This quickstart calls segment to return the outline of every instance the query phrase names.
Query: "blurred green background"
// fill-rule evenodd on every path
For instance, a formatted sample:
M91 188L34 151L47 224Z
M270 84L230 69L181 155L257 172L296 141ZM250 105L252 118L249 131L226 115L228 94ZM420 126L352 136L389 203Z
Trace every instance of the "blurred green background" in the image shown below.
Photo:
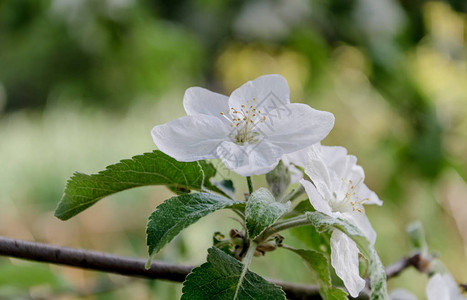
M262 0L254 1L178 0L174 1L96 0L0 0L0 235L8 237L90 249L146 258L145 227L147 218L156 206L172 194L165 188L151 187L128 191L104 200L66 223L54 218L53 213L68 177L76 170L87 173L96 172L118 160L155 149L150 134L151 127L184 115L182 99L185 88L196 85L227 94L246 81L268 73L280 73L289 81L292 101L308 103L315 108L335 113L336 126L322 144L344 146L357 156L367 175L366 182L384 201L383 207L368 207L368 215L379 235L376 246L384 263L388 264L410 253L404 227L413 220L422 220L431 250L437 252L459 282L467 282L467 17L467 2L463 0L438 1L368 0ZM0 299L177 299L181 291L181 284L128 278L106 274L0 258ZM227 231L238 226L228 212L219 212L192 226L155 258L170 262L198 264L203 262L214 230ZM298 258L279 250L255 261L252 269L263 275L301 283L310 283L310 274ZM390 288L406 288L423 298L427 277L409 269L401 276L388 282ZM246 184L235 177L238 190L246 189ZM300 243L289 234L285 240L292 244Z

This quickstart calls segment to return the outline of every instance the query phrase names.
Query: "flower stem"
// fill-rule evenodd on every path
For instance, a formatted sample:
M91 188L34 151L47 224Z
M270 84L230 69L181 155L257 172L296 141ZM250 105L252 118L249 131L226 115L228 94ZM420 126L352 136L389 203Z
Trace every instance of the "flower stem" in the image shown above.
M280 199L281 204L282 203L286 203L288 201L293 201L302 195L305 191L302 185L301 185L295 190L291 190L290 192Z
M250 195L252 194L254 190L254 186L252 181L251 176L247 176L246 178L247 180L249 193Z
M304 187L301 184L290 197L288 200L291 201L293 201L302 195L305 191Z
M297 227L311 224L307 216L305 215L301 215L296 217L295 217L279 222L265 230L262 234L255 239L255 242L259 244L263 241L264 241L270 236L280 231L295 227Z

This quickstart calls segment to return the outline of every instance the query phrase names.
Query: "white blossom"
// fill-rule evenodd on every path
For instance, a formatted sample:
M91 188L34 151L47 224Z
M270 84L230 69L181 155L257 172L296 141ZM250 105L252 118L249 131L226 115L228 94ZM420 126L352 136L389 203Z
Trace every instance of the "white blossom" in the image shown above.
M382 200L364 184L364 172L361 166L356 164L357 160L355 156L347 154L347 150L342 147L332 147L315 144L308 151L309 159L305 171L310 180L306 179L300 180L307 193L312 206L318 211L335 218L340 218L348 221L360 229L373 245L376 239L376 233L372 227L365 213L364 205L373 204L382 205ZM359 276L359 251L354 241L339 230L334 230L331 237L331 263L337 274L343 281L351 296L356 298L365 285L365 280Z
M189 88L185 93L183 103L187 116L172 121L162 125L155 126L151 131L154 142L161 151L180 161L195 161L205 159L220 158L226 167L243 176L257 175L265 173L273 169L284 154L296 152L322 140L330 131L334 124L334 117L331 113L316 110L307 105L299 103L290 103L288 86L286 81L281 75L265 75L246 83L232 93L229 97L198 87Z

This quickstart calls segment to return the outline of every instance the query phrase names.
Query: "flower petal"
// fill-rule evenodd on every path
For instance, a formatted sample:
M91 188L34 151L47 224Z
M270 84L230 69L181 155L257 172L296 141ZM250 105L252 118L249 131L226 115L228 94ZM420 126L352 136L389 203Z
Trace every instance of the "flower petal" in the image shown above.
M297 166L303 169L305 169L309 159L309 155L308 154L309 148L305 148L303 149L292 153L286 154L282 157L282 160L285 166L287 166L290 172L291 178L291 183L295 183L300 181L299 180L303 178L303 172L294 166Z
M308 151L309 151L308 147L303 149L292 153L289 153L283 156L282 161L283 159L284 164L288 165L293 164L298 166L302 168L305 168L309 158Z
M334 125L334 117L332 113L316 110L305 104L299 103L294 103L277 108L267 115L264 123L258 124L258 128L268 140L270 142L282 148L285 153L291 153L305 148L319 142L327 136Z
M276 108L290 103L289 96L289 88L286 79L280 75L276 74L271 74L259 77L252 81L248 81L232 93L229 99L229 106L240 110L241 105L247 105L247 101L251 104L255 98L255 108L265 111L270 111Z
M330 216L333 216L332 210L327 200L320 194L316 188L310 181L304 179L300 179L300 184L304 187L307 194L310 202L313 207L318 211Z
M353 179L352 176L353 167L356 166L357 159L355 156L346 154L343 156L337 157L333 159L329 156L336 154L333 150L329 154L326 150L325 152L327 156L326 159L327 163L326 164L336 173L339 178ZM339 151L339 154L342 154L342 151Z
M444 276L438 273L433 276L430 279L427 284L426 289L427 299L430 300L451 300L449 287L448 286L445 281ZM454 299L456 298L451 298Z
M208 115L214 116L223 120L223 121L227 121L220 113L224 113L227 117L231 117L227 114L228 106L228 97L224 95L217 93L211 91L200 87L191 87L186 90L184 95L183 102L184 108L188 116L189 115L195 115L199 114Z
M228 138L229 128L220 119L211 116L203 115L202 117L198 116L186 116L172 121L162 125L155 126L151 132L154 142L159 149L163 152L179 161L184 161L186 162L217 157L216 149L221 143Z
M240 145L229 141L225 141L218 147L217 152L218 157L222 160L226 167L243 176L259 175L271 171L277 164L280 158L283 154L280 148L269 143L265 139L255 144L250 144Z
M459 287L457 283L453 277L450 273L443 273L442 276L444 280L445 284L448 288L451 296L451 299L458 299L460 300L465 299L467 298L463 298L461 293L459 289Z
M376 240L377 235L365 213L355 212L345 212L347 213L342 213L342 218L348 221L359 228L365 235L371 243L372 244L374 244Z
M383 201L379 199L379 198L376 193L370 190L366 185L362 183L358 186L356 191L360 198L363 199L368 199L363 203L366 205L377 204L375 205L381 206L383 203Z
M329 169L325 163L320 155L320 150L321 146L319 143L311 146L308 153L309 157L309 161L306 167L305 172L310 178L313 182L317 189L324 198L328 201L332 198L332 193L336 191L332 189L331 180L331 174Z
M335 270L337 275L343 280L345 286L349 292L350 295L355 298L365 286L366 281L359 276L359 259L358 257L359 251L354 241L353 241L345 234L338 230L334 230L331 236L330 242L331 250L331 263Z
M337 174L341 173L337 170L343 166L347 156L347 152L346 148L339 146L324 146L320 144L319 144L315 146L315 148L319 148L319 152L322 159L326 164L328 166L333 169L335 169Z

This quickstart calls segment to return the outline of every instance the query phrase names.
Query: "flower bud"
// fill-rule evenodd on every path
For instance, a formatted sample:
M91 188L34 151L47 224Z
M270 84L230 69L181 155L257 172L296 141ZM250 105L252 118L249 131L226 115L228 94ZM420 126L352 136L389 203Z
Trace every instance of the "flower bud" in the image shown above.
M288 167L284 165L282 161L280 161L276 168L266 174L266 179L269 187L273 195L277 198L282 195L291 183L291 179Z

